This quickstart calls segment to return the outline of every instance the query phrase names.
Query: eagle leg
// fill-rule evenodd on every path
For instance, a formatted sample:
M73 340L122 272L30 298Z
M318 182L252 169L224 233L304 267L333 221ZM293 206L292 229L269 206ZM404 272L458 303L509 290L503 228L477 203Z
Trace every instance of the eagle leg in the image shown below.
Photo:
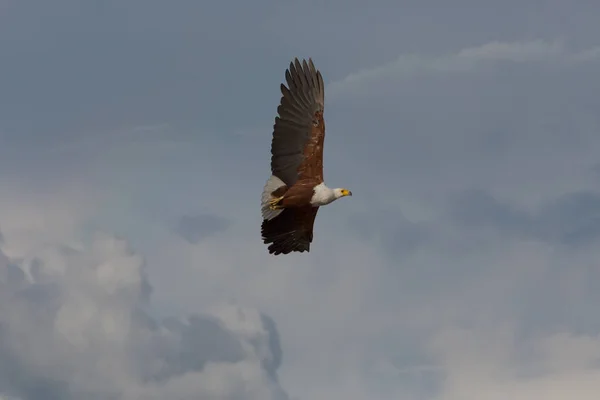
M269 208L272 210L278 210L284 208L284 207L279 204L283 199L283 196L282 196L271 199L269 202Z

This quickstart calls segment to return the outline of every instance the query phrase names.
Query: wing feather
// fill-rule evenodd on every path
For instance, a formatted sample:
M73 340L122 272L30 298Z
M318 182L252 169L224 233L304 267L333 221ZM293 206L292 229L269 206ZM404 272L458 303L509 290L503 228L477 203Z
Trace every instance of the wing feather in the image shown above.
M261 230L264 244L269 244L268 248L269 254L287 254L291 252L299 252L310 251L310 245L313 239L313 232L314 222L319 208L308 206L306 207L284 209L282 213L270 220L263 220Z
M279 115L275 119L271 149L271 168L272 174L278 177L289 187L293 186L298 179L310 178L322 182L322 148L324 136L324 124L322 119L324 108L324 88L322 76L314 66L312 59L300 61L296 58L289 66L285 73L287 88L284 84L280 85L282 96L277 111ZM315 130L315 120L318 126Z

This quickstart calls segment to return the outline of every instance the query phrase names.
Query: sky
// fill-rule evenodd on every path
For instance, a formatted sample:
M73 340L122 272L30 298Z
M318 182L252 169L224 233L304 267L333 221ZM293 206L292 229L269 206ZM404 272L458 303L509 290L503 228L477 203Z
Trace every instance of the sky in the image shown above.
M224 400L565 400L595 400L600 389L600 262L600 4L594 1L375 1L333 0L325 2L108 0L101 2L0 0L0 400L135 400L139 399ZM352 190L354 197L341 199L318 212L311 253L270 256L260 238L260 194L269 174L270 140L285 71L293 57L312 58L326 81L325 183Z

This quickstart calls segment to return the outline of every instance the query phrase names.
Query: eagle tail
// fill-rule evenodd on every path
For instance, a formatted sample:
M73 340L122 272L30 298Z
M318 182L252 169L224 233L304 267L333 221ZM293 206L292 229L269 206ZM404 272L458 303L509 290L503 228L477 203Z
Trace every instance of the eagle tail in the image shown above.
M283 208L279 209L271 209L272 200L273 200L281 196L274 195L274 192L278 191L278 189L287 189L286 185L281 179L274 175L272 175L267 181L265 185L262 193L261 202L261 212L263 220L270 220L278 216L283 210Z

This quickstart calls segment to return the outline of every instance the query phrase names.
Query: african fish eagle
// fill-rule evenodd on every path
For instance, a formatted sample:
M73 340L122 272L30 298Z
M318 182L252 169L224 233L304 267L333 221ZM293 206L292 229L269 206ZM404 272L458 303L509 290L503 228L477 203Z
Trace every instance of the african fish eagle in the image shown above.
M288 86L280 85L282 95L275 120L271 145L271 175L264 187L261 200L262 225L261 230L263 242L268 245L268 252L275 255L309 251L313 237L313 229L315 218L320 206L326 205L342 197L351 196L352 192L343 188L330 188L325 185L323 177L323 149L325 133L324 112L324 83L320 71L316 70L312 60L299 62L296 57L284 74Z

